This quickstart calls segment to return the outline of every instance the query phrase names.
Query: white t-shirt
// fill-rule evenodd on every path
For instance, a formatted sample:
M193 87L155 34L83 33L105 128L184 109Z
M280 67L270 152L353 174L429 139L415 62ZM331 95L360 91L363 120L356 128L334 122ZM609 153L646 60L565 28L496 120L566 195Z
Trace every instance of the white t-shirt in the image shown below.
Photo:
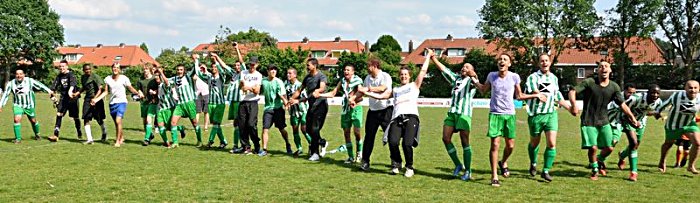
M241 80L243 80L246 86L250 86L261 85L263 77L259 71L257 71L254 73L250 73L249 70L245 70L241 72ZM251 91L248 92L243 92L243 96L242 101L255 101L259 100L259 96Z
M104 81L108 86L110 90L110 100L109 104L122 103L127 103L126 90L126 86L131 86L131 84L129 78L123 75L119 75L116 80L115 80L110 76L105 77Z
M201 95L202 96L208 96L209 94L209 85L204 81L196 76L192 77L195 78L197 78L195 82L196 94L197 96Z
M364 81L364 87L376 87L384 85L386 87L386 91L392 88L392 79L390 75L385 72L381 71L377 74L377 78L373 78L371 74L367 75ZM382 110L392 105L391 100L387 99L380 100L372 98L369 98L369 104L370 110L375 111Z
M393 99L394 107L392 117L392 120L402 114L412 114L418 116L419 114L417 104L417 100L419 96L420 91L414 82L398 87L393 88Z

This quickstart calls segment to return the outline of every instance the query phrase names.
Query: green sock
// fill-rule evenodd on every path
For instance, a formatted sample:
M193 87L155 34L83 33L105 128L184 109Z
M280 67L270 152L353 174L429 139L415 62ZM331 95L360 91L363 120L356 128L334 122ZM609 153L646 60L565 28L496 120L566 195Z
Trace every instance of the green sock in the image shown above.
M180 126L173 126L175 127L171 127L171 132L173 143L174 144L178 144L178 135L180 128Z
M638 157L638 153L637 150L632 150L629 156L630 160L630 168L632 172L637 172Z
M602 152L598 154L597 157L598 161L603 162L605 162L607 157L608 156L603 157L602 154Z
M309 134L308 133L304 133L305 137L307 141L307 143L311 143L311 138Z
M144 140L150 140L150 137L152 133L152 125L148 124L146 125L145 126L145 135Z
M239 128L235 128L234 130L233 143L234 147L237 147L239 143L240 137L240 133Z
M629 148L625 148L620 154L620 159L624 159L628 157L629 155L630 157L630 152Z
M167 143L168 141L166 133L166 131L165 127L160 127L158 128L159 132L159 133L164 142Z
M352 144L352 142L348 142L345 144L347 149L347 153L350 158L354 158L353 142Z
M358 154L362 154L361 153L363 149L363 140L359 140L357 141L356 142L357 146L357 150Z
M293 132L293 138L295 145L297 148L297 150L301 150L302 149L301 138L299 134L299 132L295 132L294 134Z
M32 126L32 128L34 132L35 136L38 136L40 131L40 125L38 122L36 123Z
M14 123L14 132L16 140L21 140L21 123Z
M197 141L200 142L202 141L201 129L200 126L195 126L195 130Z
M598 171L598 162L592 162L594 163L589 163L589 164L594 171Z
M539 145L535 146L532 146L532 144L528 144L528 153L530 161L530 164L534 164L533 165L537 163L537 159L539 150Z
M543 170L544 172L548 172L552 167L556 156L556 149L554 148L546 148L544 152L544 166Z
M445 147L448 153L448 154L456 167L462 166L462 165L459 160L457 156L456 150L454 145L451 143L447 144L445 144Z
M216 138L217 130L216 126L214 126L210 132L209 139L208 138L209 143L210 143L214 142L215 136Z
M219 124L215 125L215 126L217 133L217 135L221 143L228 145L227 141L224 135L223 134L223 130L221 128L220 124Z
M463 147L463 157L466 170L468 171L472 170L471 169L472 151L470 146L465 146L467 147Z

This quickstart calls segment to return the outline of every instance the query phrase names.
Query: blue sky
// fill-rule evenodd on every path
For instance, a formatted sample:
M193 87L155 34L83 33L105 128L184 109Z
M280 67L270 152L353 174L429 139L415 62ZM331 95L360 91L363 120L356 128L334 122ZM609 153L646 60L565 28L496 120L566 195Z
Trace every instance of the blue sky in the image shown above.
M405 50L409 40L413 40L416 47L423 39L434 38L442 38L449 34L458 37L478 37L479 33L475 28L479 18L477 10L485 4L482 0L443 1L439 0L423 1L414 0L378 1L363 0L345 1L303 0L255 1L221 0L198 1L192 0L164 0L160 1L126 0L49 0L49 4L61 17L60 23L65 27L65 44L77 44L93 46L99 43L107 45L115 45L120 43L137 44L144 42L149 46L150 54L155 57L165 48L193 47L200 43L211 42L217 34L221 25L237 31L246 30L250 27L269 32L280 41L300 41L304 36L314 40L331 40L337 36L346 39L356 39L373 43L380 35L387 34L393 35ZM606 0L598 0L595 5L598 13L602 15L604 10L613 7L616 1Z

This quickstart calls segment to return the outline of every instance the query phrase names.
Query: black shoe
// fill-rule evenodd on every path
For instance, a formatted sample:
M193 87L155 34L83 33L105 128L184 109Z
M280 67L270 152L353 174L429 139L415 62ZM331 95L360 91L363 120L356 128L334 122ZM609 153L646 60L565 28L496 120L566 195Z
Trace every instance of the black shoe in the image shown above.
M154 135L152 134L149 138L149 142L150 142L154 139Z
M536 173L537 169L535 164L531 164L529 169L529 173L532 177L536 176Z
M102 141L100 142L107 142L107 135L105 134L103 134L100 140Z
M548 172L544 171L541 174L541 179L542 177L545 181L550 182L552 181L552 177Z
M685 167L687 160L686 158L683 158L680 163L680 167Z
M360 167L361 170L364 171L369 171L370 169L370 164L367 162L365 162L363 161Z
M77 139L79 140L83 140L83 138L81 134L78 134Z
M144 140L142 143L142 146L147 146L151 143L147 140Z
M215 142L207 142L209 143L205 146L208 148L211 148L214 143Z
M34 139L38 141L42 139L41 138L39 135L36 135L35 134Z
M496 179L492 180L491 181L491 186L496 187L500 187L501 185L500 181L498 180L494 180Z
M186 136L186 131L183 129L180 130L181 135L181 139L184 139Z
M500 168L501 175L505 178L509 177L510 173L509 174L509 169L506 167L504 167L502 162L500 160L498 163L499 170Z
M226 143L222 143L217 147L220 149L225 149L227 145Z
M606 176L607 174L607 168L604 161L598 161L599 169L598 167L599 171L599 174L603 176Z
M245 151L243 147L234 147L231 151L231 153L236 154L241 154Z

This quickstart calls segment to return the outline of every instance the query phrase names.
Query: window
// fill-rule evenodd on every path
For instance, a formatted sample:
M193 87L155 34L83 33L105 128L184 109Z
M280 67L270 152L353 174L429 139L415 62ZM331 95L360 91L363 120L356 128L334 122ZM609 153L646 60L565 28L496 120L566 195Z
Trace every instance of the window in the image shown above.
M599 55L602 55L607 56L608 55L608 51L606 50L601 50L600 52L599 50Z
M436 56L441 56L443 52L443 50L438 48L434 48L433 50L434 50ZM422 55L427 56L427 50L422 53L424 54Z
M333 50L331 53L331 58L339 58L343 52L347 52L347 50Z
M312 57L315 58L325 58L326 52L327 51L312 51Z
M453 56L464 56L466 50L462 48L448 48L447 51L447 55L448 57Z
M115 56L114 61L120 61L122 58L122 56Z
M68 61L77 61L78 59L77 54L67 54L66 56L65 54L65 59Z
M585 69L583 68L578 68L577 73L577 78L585 78Z

